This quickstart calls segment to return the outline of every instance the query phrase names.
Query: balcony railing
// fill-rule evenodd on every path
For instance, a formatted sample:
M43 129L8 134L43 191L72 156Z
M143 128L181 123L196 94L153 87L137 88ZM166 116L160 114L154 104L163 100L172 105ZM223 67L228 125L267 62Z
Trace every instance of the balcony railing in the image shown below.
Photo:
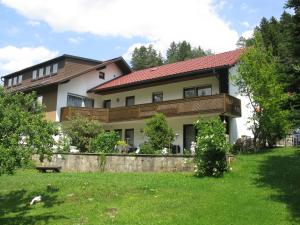
M100 121L105 123L114 122L144 119L153 116L156 112L164 113L167 117L187 115L206 114L220 114L232 117L237 117L241 116L241 111L240 100L227 94L220 94L218 95L206 96L182 99L172 100L155 103L149 103L136 105L128 107L118 107L106 109L102 108L91 108L69 107L65 107L61 109L61 121L65 121L77 115Z

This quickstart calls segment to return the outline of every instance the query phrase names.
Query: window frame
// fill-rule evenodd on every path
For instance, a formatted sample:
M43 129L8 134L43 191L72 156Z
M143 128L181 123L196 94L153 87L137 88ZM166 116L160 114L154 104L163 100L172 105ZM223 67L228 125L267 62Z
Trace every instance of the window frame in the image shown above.
M18 84L22 84L23 80L23 75L22 74L18 76Z
M32 73L32 80L34 80L38 79L38 70L36 69L37 70L33 70Z
M161 92L153 92L152 95L152 103L164 102L163 101L163 91L159 91ZM155 95L157 95L157 94L161 95L161 100L159 101L155 101Z
M135 104L135 96L127 96L125 102L125 106L128 107L136 105ZM128 104L128 101L131 99L133 99L133 104L131 105Z
M54 63L53 65L52 63L52 73L50 74L57 74L58 72L58 63Z
M183 98L191 98L196 97L211 96L212 94L212 85L201 85L203 86L199 86L187 87L183 89ZM211 90L211 91L210 95L198 95L198 90L200 89L204 89L206 88L210 88ZM193 89L195 93L195 96L187 97L185 91L189 89Z
M13 84L12 78L9 78L7 82L7 86L10 87L12 87L12 82Z
M95 102L93 98L91 98L84 96L79 95L71 93L68 93L67 96L67 107L75 107L90 108L94 108L94 104ZM80 98L81 100L81 106L76 106L70 105L68 99L69 101L69 96L71 97ZM90 100L92 101L92 105L91 107L87 107L85 103L85 100Z
M105 99L107 100L103 100L103 108L107 108L105 109L110 108L111 108L111 99ZM110 102L109 107L106 107L106 105L109 101L109 104Z
M42 67L38 69L38 78L40 78L44 77L44 67ZM42 70L42 74L40 73Z
M45 76L50 76L51 74L51 65L49 65L45 67ZM48 72L50 73L47 73Z
M13 77L13 80L12 85L14 86L18 85L18 76L14 76L16 77Z

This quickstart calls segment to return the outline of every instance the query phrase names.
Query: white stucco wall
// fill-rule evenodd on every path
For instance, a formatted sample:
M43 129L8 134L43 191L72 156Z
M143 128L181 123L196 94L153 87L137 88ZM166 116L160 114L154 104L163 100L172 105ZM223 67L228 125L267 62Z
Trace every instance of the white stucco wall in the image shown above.
M111 107L116 107L125 106L125 101L127 96L135 96L135 104L152 103L152 92L163 92L163 101L178 99L183 99L183 89L190 87L212 85L212 94L219 94L219 83L218 79L214 76L209 76L211 77L207 77L191 80L168 84L150 87L130 91L122 92L114 94L104 95L102 96L102 100L111 100Z
M101 71L105 73L105 79L100 79L99 76L99 71L94 70L94 71L89 72L78 77L71 79L69 82L61 84L58 85L57 105L56 110L56 120L59 121L60 117L61 108L66 106L67 104L67 94L70 93L83 96L87 96L92 98L95 99L95 107L100 107L101 100L99 95L95 95L90 93L87 93L88 90L94 87L110 80L121 75L122 73L118 67L114 64L108 64L105 69L101 70Z
M141 120L137 121L133 121L121 122L115 123L103 124L104 129L112 131L116 129L122 129L122 139L126 138L125 137L125 129L134 129L134 146L137 147L141 144L147 141L147 136L146 138L143 132L142 132L145 125L145 120ZM192 116L168 117L167 120L168 124L173 130L176 135L175 141L172 143L175 145L179 145L182 152L183 148L183 126L185 125L192 124L197 121L199 117L198 115L194 115ZM203 117L210 116L208 117L217 116L211 114L209 115L203 115Z
M237 73L237 66L234 67L232 67L229 71L229 93L230 95L240 99L241 101L241 108L242 116L237 118L231 118L230 121L230 142L233 143L239 138L243 135L250 136L252 137L253 135L251 131L249 128L251 125L248 118L252 115L252 110L250 106L249 107L250 102L248 98L249 97L243 96L239 93L238 89L234 84L232 77L236 75Z

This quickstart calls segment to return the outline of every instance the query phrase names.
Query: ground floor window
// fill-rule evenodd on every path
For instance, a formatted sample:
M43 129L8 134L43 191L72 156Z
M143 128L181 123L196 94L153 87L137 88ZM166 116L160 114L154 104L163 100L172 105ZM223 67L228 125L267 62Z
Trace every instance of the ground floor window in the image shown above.
M183 144L184 150L190 150L191 146L191 143L196 141L196 130L194 126L195 125L189 124L187 124L183 126Z
M69 93L67 96L67 106L76 107L94 107L94 100L90 98L83 96L72 94Z

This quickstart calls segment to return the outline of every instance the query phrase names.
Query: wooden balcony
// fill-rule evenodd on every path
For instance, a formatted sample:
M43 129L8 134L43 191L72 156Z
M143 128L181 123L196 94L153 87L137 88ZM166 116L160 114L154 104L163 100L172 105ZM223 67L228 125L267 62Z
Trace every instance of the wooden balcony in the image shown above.
M237 117L241 116L241 109L240 100L227 94L198 97L193 98L172 100L155 103L140 104L128 107L119 107L107 109L101 108L91 108L69 107L65 107L61 109L61 121L65 121L74 116L78 115L106 123L124 121L144 119L153 116L156 112L164 113L168 117L187 115L214 114L220 114L232 117Z

